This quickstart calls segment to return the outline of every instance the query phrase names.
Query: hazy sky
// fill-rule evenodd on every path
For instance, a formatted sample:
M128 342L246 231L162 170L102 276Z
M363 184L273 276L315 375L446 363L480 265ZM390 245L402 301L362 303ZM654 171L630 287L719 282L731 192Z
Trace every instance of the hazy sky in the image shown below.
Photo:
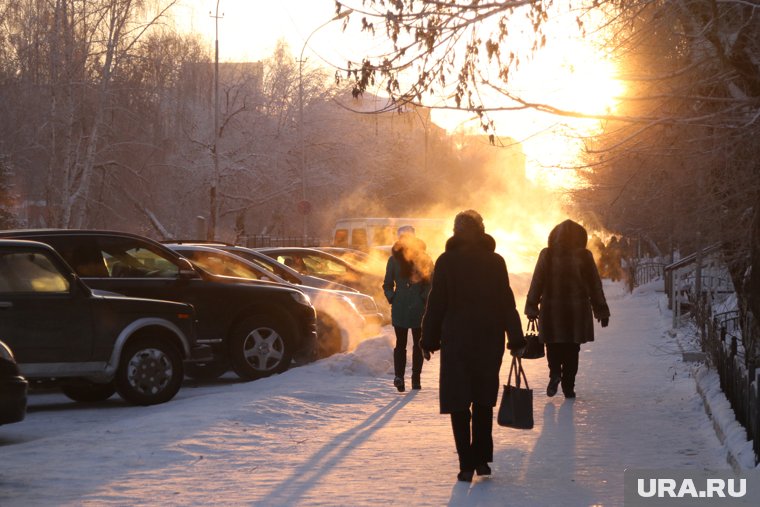
M341 22L330 22L335 15L334 0L219 0L218 40L221 61L246 61L263 59L270 55L279 39L287 40L296 59L301 53L312 62L327 66L344 66L349 59L358 60L379 47L382 41L373 41L358 33L358 20L354 20L348 33L341 31ZM555 25L548 31L555 39L549 41L548 48L531 62L524 64L512 83L515 90L535 101L541 101L569 109L601 112L610 105L613 96L621 93L620 84L613 80L615 69L588 44L574 37L569 27L575 23L574 17L561 18L555 15ZM577 147L555 135L540 134L561 120L533 112L500 114L496 117L498 133L523 141L531 166L561 165L560 159L574 158ZM215 37L214 20L211 16L217 9L217 0L181 0L181 6L174 11L190 29L204 34L212 50ZM477 122L466 122L470 115L459 113L434 112L433 120L450 130L462 126L476 128ZM583 128L591 125L587 120Z

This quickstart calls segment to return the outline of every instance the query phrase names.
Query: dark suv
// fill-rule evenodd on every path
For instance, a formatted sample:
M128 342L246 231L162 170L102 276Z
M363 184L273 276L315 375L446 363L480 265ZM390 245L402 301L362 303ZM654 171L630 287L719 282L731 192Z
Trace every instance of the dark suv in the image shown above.
M206 360L210 355L209 347L196 344L195 313L189 304L94 294L50 246L32 241L0 240L0 336L12 348L21 373L31 382L53 381L61 387L66 395L77 401L101 401L118 392L122 398L134 404L149 405L168 401L178 392L183 379L183 360Z
M222 374L231 367L243 379L254 379L286 370L294 359L305 362L316 358L316 315L308 297L299 291L279 284L217 276L195 269L189 261L157 242L140 236L121 232L85 230L21 230L15 231L0 231L0 238L24 238L47 243L57 250L88 286L129 296L184 302L194 305L198 320L198 342L212 347L215 359L204 364L188 365L186 371L190 376L211 378Z

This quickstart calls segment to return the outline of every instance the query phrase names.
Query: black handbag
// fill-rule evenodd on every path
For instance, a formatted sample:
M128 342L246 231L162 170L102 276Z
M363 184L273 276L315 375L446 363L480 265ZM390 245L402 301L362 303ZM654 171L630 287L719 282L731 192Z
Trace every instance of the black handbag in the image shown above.
M534 425L532 400L533 402L532 390L528 385L527 378L521 364L521 359L517 357L513 357L508 378L508 382L504 387L503 393L497 417L497 423L501 426L510 427L518 429L532 429ZM512 371L515 371L515 386L511 385ZM524 381L525 388L521 387L521 377Z
M528 323L527 330L525 337L527 343L523 353L521 356L522 359L538 359L545 356L544 344L540 341L536 324L536 319L530 319Z

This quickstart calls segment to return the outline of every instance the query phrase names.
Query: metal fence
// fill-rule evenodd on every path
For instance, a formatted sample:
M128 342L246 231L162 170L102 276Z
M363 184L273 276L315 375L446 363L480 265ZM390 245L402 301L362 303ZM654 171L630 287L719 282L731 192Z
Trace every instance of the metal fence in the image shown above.
M639 286L663 278L665 264L664 263L651 260L632 262L633 277L635 286Z
M721 388L729 401L738 422L746 429L748 438L753 441L756 465L760 456L760 370L757 368L753 350L746 351L740 342L754 344L754 340L746 338L740 341L739 336L743 329L745 334L752 333L753 325L751 312L746 314L743 323L737 310L716 315L701 325L703 351L707 353L713 366L719 375Z

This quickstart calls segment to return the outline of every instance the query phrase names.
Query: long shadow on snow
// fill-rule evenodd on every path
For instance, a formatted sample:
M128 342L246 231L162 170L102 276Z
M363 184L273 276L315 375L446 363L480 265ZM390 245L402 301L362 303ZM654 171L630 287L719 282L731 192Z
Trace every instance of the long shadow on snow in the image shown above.
M398 397L371 415L364 421L358 425L337 435L310 458L297 468L272 491L259 502L264 505L294 505L335 466L356 447L366 441L378 430L393 418L395 414L416 397L418 392L414 391L405 396Z

